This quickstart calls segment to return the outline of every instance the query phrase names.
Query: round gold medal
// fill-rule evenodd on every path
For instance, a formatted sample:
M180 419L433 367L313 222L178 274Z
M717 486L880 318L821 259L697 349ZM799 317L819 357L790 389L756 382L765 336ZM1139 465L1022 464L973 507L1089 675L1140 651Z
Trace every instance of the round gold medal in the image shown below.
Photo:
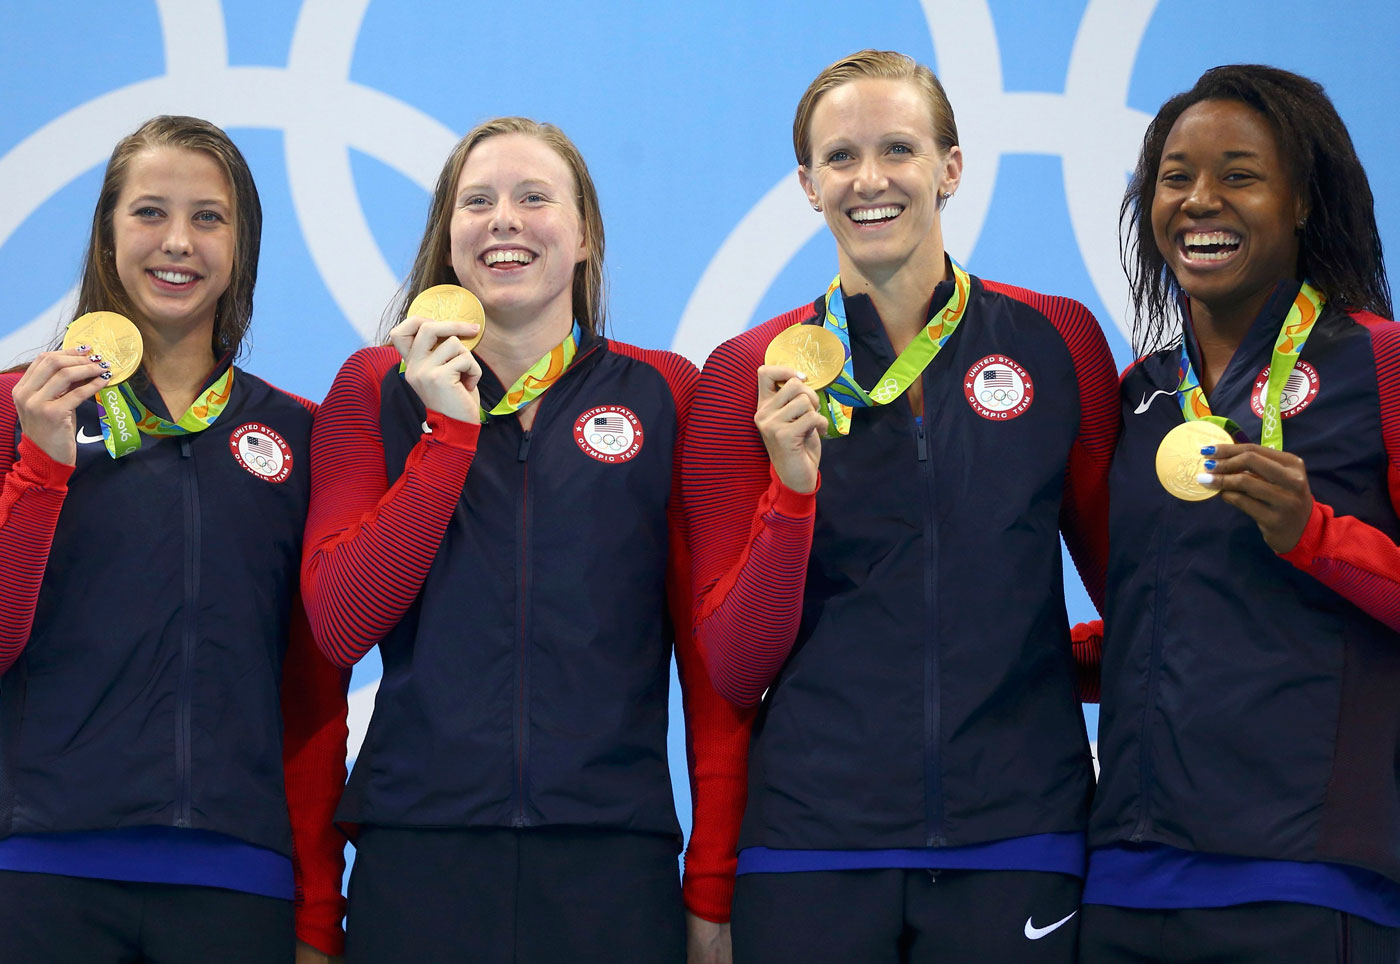
M767 346L764 359L766 365L789 367L806 375L806 385L815 390L821 390L833 383L842 371L845 358L844 348L838 336L820 325L795 324L778 333Z
M470 337L458 337L467 350L474 349L484 333L486 323L483 308L478 298L468 290L457 285L444 284L431 287L418 294L410 304L406 316L422 316L433 320L474 323L480 326L478 333Z
M108 364L111 377L108 381L108 387L116 386L131 376L138 368L142 358L143 346L140 332L132 322L124 316L111 311L94 311L80 316L68 325L62 344L63 349L76 348L81 345L87 345Z
M1160 483L1172 495L1185 501L1202 501L1218 494L1218 490L1203 486L1197 480L1196 476L1204 471L1203 461L1208 457L1201 454L1201 447L1209 445L1233 444L1234 440L1226 430L1213 422L1194 420L1176 426L1162 439L1156 454L1155 466Z

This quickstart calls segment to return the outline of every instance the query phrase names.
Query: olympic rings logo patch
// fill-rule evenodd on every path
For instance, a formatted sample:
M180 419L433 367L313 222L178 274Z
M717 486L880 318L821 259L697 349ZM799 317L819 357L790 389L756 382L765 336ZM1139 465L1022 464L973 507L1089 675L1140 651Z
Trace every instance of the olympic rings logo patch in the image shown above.
M964 395L970 406L981 416L990 420L999 421L1016 418L1028 409L1034 397L1033 383L1027 371L1013 359L1002 355L987 355L971 366L964 378Z
M643 428L637 416L628 408L613 405L596 407L586 411L575 420L574 439L580 450L597 461L608 463L619 463L628 461L635 457L641 449L644 437Z
M287 479L293 467L293 459L290 447L276 431L260 423L245 423L232 432L229 442L231 451L238 464L256 477L272 483L281 483Z
M1285 383L1279 399L1280 416L1285 419L1298 415L1309 406L1320 390L1320 381L1316 368L1299 358ZM1271 368L1267 365L1255 379L1250 398L1251 410L1261 419L1265 417L1264 397Z

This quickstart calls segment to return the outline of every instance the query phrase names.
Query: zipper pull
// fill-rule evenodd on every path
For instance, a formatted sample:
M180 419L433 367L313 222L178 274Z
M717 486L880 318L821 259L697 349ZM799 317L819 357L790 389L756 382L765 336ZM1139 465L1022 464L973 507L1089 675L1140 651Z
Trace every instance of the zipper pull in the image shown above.
M918 461L927 461L928 457L928 451L926 435L921 420L916 426L916 433L918 457Z
M524 462L527 460L532 434L532 430L524 430L518 452L518 462Z
M182 458L190 458L192 454L190 442L187 438L181 438L180 441L181 454Z

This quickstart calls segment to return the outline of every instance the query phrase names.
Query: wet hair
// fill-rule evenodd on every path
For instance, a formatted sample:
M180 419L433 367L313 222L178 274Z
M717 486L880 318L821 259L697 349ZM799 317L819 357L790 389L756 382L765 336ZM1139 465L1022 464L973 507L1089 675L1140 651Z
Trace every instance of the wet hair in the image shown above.
M188 116L164 115L153 117L116 144L105 170L94 214L80 280L75 318L90 311L109 310L129 315L134 311L116 268L113 217L132 159L144 151L167 147L200 152L212 158L222 169L231 187L235 238L232 269L228 285L216 303L212 348L217 358L228 352L236 357L242 348L251 319L260 245L262 214L259 196L247 161L225 132L208 121Z
M841 59L824 68L811 83L800 99L793 122L793 145L798 164L811 169L811 145L810 130L813 113L818 102L828 91L855 80L867 78L899 80L911 82L924 96L928 104L935 141L941 154L945 154L959 142L953 109L940 82L930 69L903 53L864 49Z
M426 227L411 271L385 315L386 328L404 319L412 298L434 285L460 283L450 263L450 226L458 181L470 152L490 137L507 134L523 134L538 138L558 154L573 174L576 202L587 247L587 257L575 266L572 288L572 314L581 327L601 336L605 325L606 307L603 270L604 233L598 194L584 159L575 144L555 125L514 116L494 118L477 125L456 144L443 166L431 199Z
M1176 326L1167 322L1182 291L1156 245L1151 219L1158 171L1166 139L1185 110L1204 101L1237 101L1254 109L1268 121L1277 136L1279 150L1294 178L1295 192L1305 199L1307 215L1300 237L1296 277L1309 282L1333 302L1348 310L1367 310L1392 318L1392 303L1371 189L1346 127L1320 84L1290 72L1262 65L1226 65L1207 70L1190 90L1166 100L1146 130L1137 164L1120 207L1120 256L1129 281L1134 308L1133 339L1135 353L1142 355L1174 343Z

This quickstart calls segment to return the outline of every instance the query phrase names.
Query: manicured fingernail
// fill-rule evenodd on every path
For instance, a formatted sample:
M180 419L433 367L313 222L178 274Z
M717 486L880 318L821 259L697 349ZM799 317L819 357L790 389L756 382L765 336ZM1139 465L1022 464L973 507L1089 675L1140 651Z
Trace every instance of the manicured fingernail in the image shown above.
M107 380L111 378L112 373L108 371L101 374L101 379Z
M1212 455L1216 453L1216 446L1212 445L1208 445L1201 448L1201 454L1206 455Z
M86 352L91 350L89 345L80 345L77 350L81 351Z
M1211 485L1215 480L1215 475L1208 473L1201 473L1196 476L1196 482L1202 485Z
M101 368L106 369L110 368L109 363L103 361L99 363Z
M1203 461L1203 467L1208 470L1214 470L1216 467L1216 460L1212 459L1207 459Z
M100 361L100 355L94 354L89 356L89 361L96 362Z
M804 381L807 380L807 374L802 372L797 372L795 376L799 379Z

